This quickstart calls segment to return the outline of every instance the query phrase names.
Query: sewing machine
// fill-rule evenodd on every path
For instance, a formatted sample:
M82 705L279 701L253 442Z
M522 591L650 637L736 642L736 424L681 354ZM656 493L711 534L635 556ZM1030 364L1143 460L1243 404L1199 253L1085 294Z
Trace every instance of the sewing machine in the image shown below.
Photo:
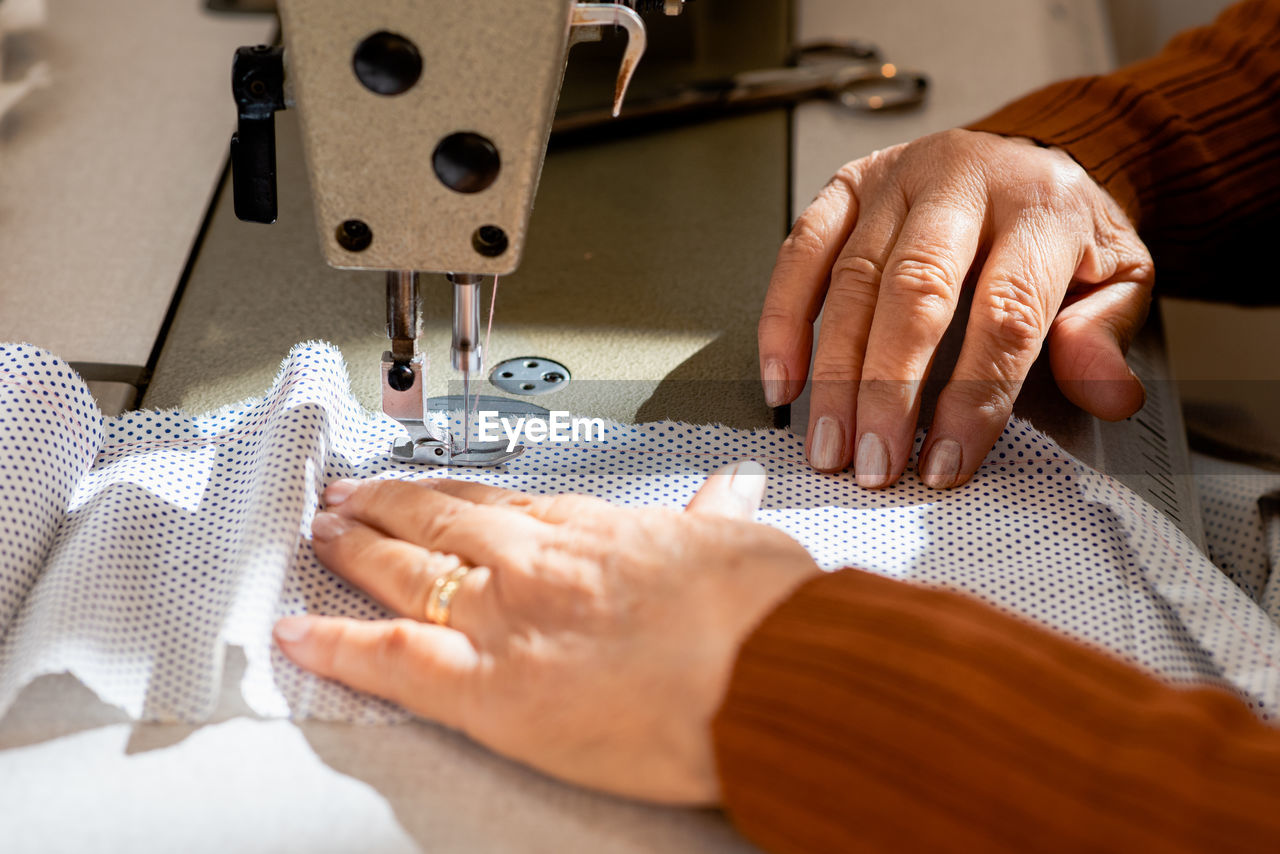
M231 147L235 212L244 221L271 223L277 219L274 113L291 105L299 109L321 249L334 268L386 271L387 333L391 343L380 364L382 410L406 427L409 437L393 446L393 457L433 465L486 466L504 463L523 450L471 441L471 424L481 396L471 394L471 382L485 367L480 334L482 280L514 272L521 259L569 49L579 41L599 41L603 27L620 27L628 36L614 90L612 113L617 116L646 45L646 27L637 9L667 15L680 15L685 0L626 0L622 3L592 3L573 0L516 0L483 10L445 0L425 5L402 0L350 4L339 0L281 0L284 48L261 45L238 49L231 78L240 120ZM424 374L427 364L419 349L421 271L445 273L453 293L450 365L462 376L461 429L457 436L432 424Z

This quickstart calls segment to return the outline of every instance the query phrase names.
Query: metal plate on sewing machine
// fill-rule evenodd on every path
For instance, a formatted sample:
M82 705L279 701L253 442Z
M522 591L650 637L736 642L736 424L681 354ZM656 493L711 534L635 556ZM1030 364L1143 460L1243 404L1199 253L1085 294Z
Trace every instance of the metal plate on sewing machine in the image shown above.
M481 395L475 411L496 412L498 417L527 418L531 417L545 419L550 415L548 410L531 402L487 395ZM434 412L459 412L464 404L460 395L430 397L427 401L427 410Z
M542 357L519 357L503 361L494 367L489 378L492 384L503 391L513 394L531 396L552 392L562 388L570 382L571 375L567 367L553 360Z

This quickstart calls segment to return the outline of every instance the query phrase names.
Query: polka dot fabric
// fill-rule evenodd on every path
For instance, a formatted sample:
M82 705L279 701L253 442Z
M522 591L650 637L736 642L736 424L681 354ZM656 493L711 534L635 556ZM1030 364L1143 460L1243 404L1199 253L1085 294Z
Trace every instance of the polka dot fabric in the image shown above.
M1193 453L1192 469L1205 523L1206 543L1210 560L1251 598L1259 602L1274 621L1280 622L1280 583L1269 584L1273 568L1280 557L1280 473Z
M208 415L141 412L103 421L65 365L32 347L1 348L0 500L5 558L0 585L6 630L0 643L0 713L37 674L69 670L105 700L143 719L199 721L212 710L227 645L242 646L248 663L240 687L247 704L260 715L387 723L406 717L400 709L298 671L271 646L270 627L281 615L308 612L378 618L383 610L317 565L308 532L324 486L337 478L463 478L539 493L577 491L632 505L684 505L710 471L734 459L757 458L769 471L769 487L759 519L793 534L826 569L854 565L915 582L958 589L1123 655L1173 680L1228 685L1268 717L1280 701L1280 631L1251 597L1199 553L1168 520L1121 485L1084 467L1027 423L1012 421L973 483L948 493L928 490L910 470L898 487L877 494L858 489L849 474L821 475L807 468L801 442L789 433L663 423L608 426L603 443L539 444L504 469L443 471L390 462L387 451L398 425L358 406L350 396L342 356L328 345L309 343L295 347L267 395Z
M0 544L0 631L9 626L41 574L74 490L93 460L103 436L102 420L94 400L82 382L64 363L29 345L0 345Z

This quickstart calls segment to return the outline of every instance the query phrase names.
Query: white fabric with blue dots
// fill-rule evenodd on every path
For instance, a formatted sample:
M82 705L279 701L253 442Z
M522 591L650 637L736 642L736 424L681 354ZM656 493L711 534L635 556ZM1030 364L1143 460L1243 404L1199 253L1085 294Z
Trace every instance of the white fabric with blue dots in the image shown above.
M257 714L371 722L402 720L402 710L296 670L271 645L270 626L282 615L303 612L383 617L381 608L316 564L308 530L324 486L337 478L430 478L446 472L393 463L386 452L398 425L359 406L350 395L342 355L330 346L312 343L295 347L267 395L214 413L137 412L104 421L84 385L63 362L32 346L0 346L0 715L26 683L42 673L69 671L104 700L141 719L200 721L214 708L227 645L242 646L248 662L240 690ZM603 444L540 444L501 471L455 470L447 474L537 493L579 491L634 505L684 505L709 472L731 460L757 458L769 470L769 486L759 520L791 533L827 568L855 565L885 574L960 589L1122 655L1173 680L1229 685L1269 718L1280 706L1280 630L1251 596L1215 567L1168 520L1120 484L1083 466L1027 423L1013 421L973 482L947 493L926 489L910 470L899 485L882 493L859 490L849 474L820 475L805 465L801 441L788 433L668 424L611 425Z
M1199 454L1192 454L1192 465L1199 503L1202 509L1208 554L1212 561L1248 595L1259 602L1273 621L1280 623L1280 583L1268 584L1273 568L1280 559L1280 473Z

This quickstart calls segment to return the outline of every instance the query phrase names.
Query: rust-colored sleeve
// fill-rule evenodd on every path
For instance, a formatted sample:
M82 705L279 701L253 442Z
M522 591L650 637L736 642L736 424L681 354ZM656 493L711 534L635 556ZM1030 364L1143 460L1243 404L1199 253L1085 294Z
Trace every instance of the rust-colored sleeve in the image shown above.
M1280 0L1248 0L1228 8L1213 25L1179 34L1158 56L1108 75L1064 81L1028 95L974 124L969 129L1029 138L1067 150L1126 209L1156 260L1157 292L1252 303L1280 302L1280 288L1275 279L1274 244L1280 225Z
M780 852L935 851L1019 852L1280 851L1280 731L1258 720L1242 701L1220 690L1173 688L1134 668L960 594L905 583L846 569L808 582L764 620L743 646L713 731L725 807L739 829L767 850Z

